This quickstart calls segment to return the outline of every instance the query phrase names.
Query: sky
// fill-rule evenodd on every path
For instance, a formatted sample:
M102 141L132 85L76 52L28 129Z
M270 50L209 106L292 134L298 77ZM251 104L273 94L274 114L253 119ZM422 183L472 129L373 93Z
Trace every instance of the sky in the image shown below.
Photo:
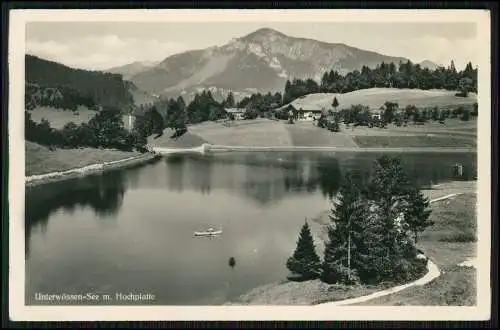
M457 68L461 69L470 61L475 65L479 59L476 32L476 24L468 22L446 23L421 22L417 23L381 23L323 22L319 23L289 22L204 22L197 23L170 22L29 22L26 26L26 52L47 59L59 62L72 67L96 70L102 70L127 64L136 61L160 61L171 55L185 51L223 45L234 38L241 37L263 27L271 28L290 36L315 39L323 42L342 43L365 50L375 51L385 55L406 57L415 62L430 60L437 64L448 66L453 58Z

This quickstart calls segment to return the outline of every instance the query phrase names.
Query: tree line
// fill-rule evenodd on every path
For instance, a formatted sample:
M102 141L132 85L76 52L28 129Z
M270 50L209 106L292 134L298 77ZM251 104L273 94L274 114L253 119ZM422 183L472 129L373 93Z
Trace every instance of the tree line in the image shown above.
M105 107L112 107L127 110L131 109L134 105L134 101L128 84L123 80L122 75L102 72L71 68L56 62L47 61L31 55L26 55L25 60L26 74L25 79L26 83L36 84L42 88L55 88L61 91L63 95L67 93L72 94L78 94L80 98L91 99L93 103ZM66 96L68 103L70 100L74 103L61 105L56 104L49 104L52 106L64 106L70 109L82 104L78 97L72 95ZM31 90L27 89L27 97L29 100Z
M295 251L286 263L288 269L302 280L319 278L326 283L341 283L345 284L360 283L374 284L387 281L402 282L410 280L423 274L426 267L426 261L417 257L419 253L415 245L421 232L434 223L430 219L429 200L423 196L416 184L412 183L402 168L400 157L381 156L374 163L372 174L367 180L348 172L344 177L330 213L330 223L328 227L328 237L322 259L317 255L309 225L306 221L301 230Z
M51 107L76 111L79 105L86 107L93 110L98 110L98 107L93 98L88 96L83 96L76 90L65 86L57 88L42 87L37 84L27 83L25 91L25 109L32 110L38 107Z
M322 128L326 128L333 132L339 132L340 128L339 124L342 122L346 125L375 127L384 128L391 123L397 126L407 126L410 122L415 125L424 124L430 121L438 122L442 124L449 118L458 118L463 121L468 121L472 119L476 119L478 115L478 103L476 102L470 105L461 105L455 108L447 107L448 108L429 107L420 109L413 105L408 105L401 110L397 102L386 101L380 109L380 116L375 116L372 112L369 107L361 104L354 105L336 112L331 112L328 114L323 114L319 117L317 125ZM335 96L332 103L332 108L337 108L340 104ZM297 116L291 107L292 117Z
M447 68L439 67L433 70L427 68L423 68L418 64L407 61L406 63L400 62L398 67L393 63L382 63L372 70L367 66L363 66L361 70L355 70L344 75L335 70L331 70L324 73L320 82L310 79L299 79L287 80L284 90L282 104L287 104L295 99L308 94L317 93L345 93L357 90L377 87L382 88L419 89L427 90L430 89L442 89L458 91L457 96L461 96L466 97L469 92L473 92L477 93L477 68L473 68L472 64L470 61L463 70L458 72L453 61Z
M46 119L42 119L40 123L33 121L29 111L25 111L25 139L49 147L68 148L75 148L84 147L116 149L126 151L138 150L142 152L146 151L145 147L146 143L146 138L137 131L128 131L124 126L121 111L118 109L105 107L99 112L87 123L82 123L78 125L72 122L67 123L62 129L58 129L52 128L50 124Z

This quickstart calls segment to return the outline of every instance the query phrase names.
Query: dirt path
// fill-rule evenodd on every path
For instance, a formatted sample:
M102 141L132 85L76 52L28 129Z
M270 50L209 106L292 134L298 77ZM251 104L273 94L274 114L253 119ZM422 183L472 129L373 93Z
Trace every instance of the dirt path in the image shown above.
M385 290L373 293L365 296L338 301L324 303L314 306L321 306L319 307L330 306L340 306L361 303L377 298L385 296L399 292L413 286L421 286L428 283L432 281L441 275L439 268L433 262L429 260L427 265L428 271L426 275L419 279L413 282L398 286Z

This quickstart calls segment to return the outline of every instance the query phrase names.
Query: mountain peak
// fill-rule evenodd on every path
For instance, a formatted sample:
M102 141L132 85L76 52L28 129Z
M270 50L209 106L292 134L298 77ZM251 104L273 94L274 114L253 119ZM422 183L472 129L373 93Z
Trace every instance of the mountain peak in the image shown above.
M241 38L243 40L249 40L261 37L276 36L280 36L282 37L287 36L282 33L276 30L269 28L261 28Z
M429 60L425 60L419 63L422 68L427 68L431 70L433 70L441 66Z

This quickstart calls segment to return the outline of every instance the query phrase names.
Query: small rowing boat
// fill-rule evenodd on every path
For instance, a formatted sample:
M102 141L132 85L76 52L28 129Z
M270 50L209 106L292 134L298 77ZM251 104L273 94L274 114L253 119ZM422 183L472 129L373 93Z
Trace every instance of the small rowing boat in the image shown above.
M206 231L196 232L194 232L194 236L213 236L220 235L222 234L222 230L217 230L217 231L212 228L210 228Z

